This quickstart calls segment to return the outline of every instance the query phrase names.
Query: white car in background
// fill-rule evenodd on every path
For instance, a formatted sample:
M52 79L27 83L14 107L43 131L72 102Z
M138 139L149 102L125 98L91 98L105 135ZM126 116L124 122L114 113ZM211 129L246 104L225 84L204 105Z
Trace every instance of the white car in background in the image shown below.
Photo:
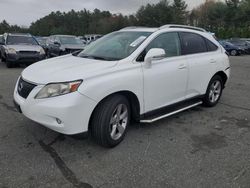
M78 55L68 55L46 60L35 64L25 69L18 80L14 92L14 100L18 110L30 119L58 132L70 135L89 131L97 142L106 147L113 147L120 143L124 137L131 120L139 121L143 123L150 123L201 104L211 107L216 105L228 80L230 72L229 60L222 46L216 41L212 35L202 29L187 26L167 25L157 28L129 27L107 35L89 45Z

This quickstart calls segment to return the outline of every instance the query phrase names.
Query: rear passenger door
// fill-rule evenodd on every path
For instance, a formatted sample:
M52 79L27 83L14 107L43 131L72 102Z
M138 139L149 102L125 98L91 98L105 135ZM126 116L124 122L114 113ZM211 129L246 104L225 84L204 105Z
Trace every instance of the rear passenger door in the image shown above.
M218 47L210 41L202 36L198 34L189 32L182 32L180 33L182 44L182 54L187 58L189 70L189 76L187 88L186 98L192 98L192 97L201 95L205 94L207 87L208 83L212 77L215 73L216 69L216 65L215 65L217 60L216 56Z

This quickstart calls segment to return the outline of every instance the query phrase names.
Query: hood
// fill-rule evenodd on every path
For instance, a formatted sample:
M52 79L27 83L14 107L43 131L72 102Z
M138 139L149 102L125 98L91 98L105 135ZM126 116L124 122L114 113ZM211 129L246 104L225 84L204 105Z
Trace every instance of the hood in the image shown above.
M26 80L34 83L41 84L47 84L53 82L64 82L77 80L86 78L94 74L103 73L107 69L111 68L117 64L117 61L103 61L78 57L70 55L65 55L67 56L62 56L38 62L26 68L22 73L22 77Z
M38 45L28 45L22 44L24 45L7 45L7 48L12 48L16 50L17 51L35 51L40 52L40 51L42 47Z
M68 49L84 49L84 46L80 44L63 44L62 46L61 44L61 48Z

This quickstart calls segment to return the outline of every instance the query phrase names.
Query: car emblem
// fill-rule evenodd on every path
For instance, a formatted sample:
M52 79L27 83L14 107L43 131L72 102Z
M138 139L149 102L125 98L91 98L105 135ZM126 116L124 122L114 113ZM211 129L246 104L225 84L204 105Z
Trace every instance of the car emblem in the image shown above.
M18 87L18 91L21 91L23 88L23 83L20 83Z

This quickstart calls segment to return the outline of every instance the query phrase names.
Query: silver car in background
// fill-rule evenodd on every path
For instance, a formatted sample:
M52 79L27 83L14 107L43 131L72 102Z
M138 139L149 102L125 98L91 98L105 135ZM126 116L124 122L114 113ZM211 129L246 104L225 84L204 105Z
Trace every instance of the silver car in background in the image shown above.
M7 67L10 68L22 63L23 64L29 65L35 62L45 59L45 53L44 49L40 46L33 36L29 34L13 33L5 33L2 38L1 36L0 43L0 57L3 62L5 62Z

